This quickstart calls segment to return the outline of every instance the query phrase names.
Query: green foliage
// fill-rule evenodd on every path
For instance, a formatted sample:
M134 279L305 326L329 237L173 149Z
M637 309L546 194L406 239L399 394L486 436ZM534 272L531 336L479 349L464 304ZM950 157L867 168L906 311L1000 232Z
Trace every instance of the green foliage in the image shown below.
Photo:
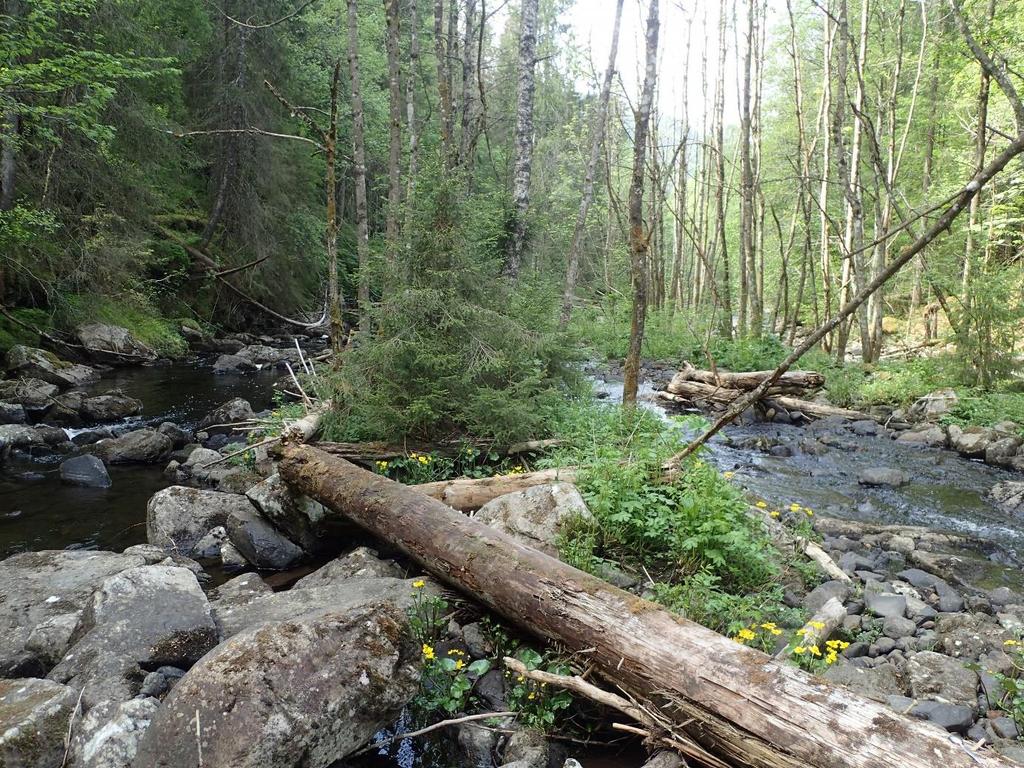
M490 661L483 659L466 664L464 651L456 649L449 650L445 656L438 657L432 645L424 644L421 650L423 658L423 667L420 684L420 690L413 702L414 707L422 714L440 712L449 717L465 710L470 700L474 680L490 670Z
M572 705L573 697L568 691L549 688L548 683L538 682L528 677L506 670L508 704L511 709L518 713L518 720L528 728L543 731L554 731L560 714ZM548 659L533 649L525 648L517 653L515 657L530 671L539 670L562 676L572 674L569 665L557 659Z
M782 587L776 584L764 587L761 591L746 593L729 591L723 588L721 578L706 569L693 574L674 584L659 582L654 585L654 596L656 601L687 618L723 634L734 634L750 624L758 624L773 620L788 626L797 623L803 618L799 610L785 608L782 601Z
M331 397L336 409L324 427L330 436L347 439L430 439L466 435L508 442L540 435L572 389L574 377L566 362L572 356L553 327L556 294L541 285L522 284L514 294L498 278L501 255L496 246L502 236L498 209L463 211L457 185L438 180L418 199L411 247L381 282L390 287L370 314L375 336L350 351L333 381Z
M6 317L0 316L0 354L5 353L10 347L20 344L38 347L40 342L40 336ZM16 319L31 326L44 330L49 329L49 318L44 311L36 309L14 309L9 312Z
M1004 642L1004 649L1010 660L1009 670L986 669L987 673L995 679L1002 690L1001 694L993 696L994 691L988 693L989 705L995 709L1001 710L1015 722L1019 733L1024 734L1024 645L1016 638ZM970 667L978 671L979 667L975 664Z
M187 353L188 345L179 332L181 323L162 316L149 298L143 294L132 291L117 296L73 295L64 297L56 319L56 323L70 329L82 324L97 322L125 327L140 341L148 345L162 355L170 357L180 357Z
M446 480L458 477L482 478L500 474L517 474L525 471L520 459L500 455L493 451L485 452L469 444L465 444L452 456L440 455L436 453L421 453L411 452L406 456L376 461L374 465L376 472L409 485Z

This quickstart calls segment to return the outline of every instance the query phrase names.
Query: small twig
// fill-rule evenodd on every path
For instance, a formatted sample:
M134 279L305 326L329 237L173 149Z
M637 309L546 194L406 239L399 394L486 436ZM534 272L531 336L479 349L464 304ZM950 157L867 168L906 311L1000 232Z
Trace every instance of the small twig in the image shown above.
M292 380L301 393L307 412L313 407L313 402L305 391L295 374L290 364L285 360L285 365Z
M454 725L481 720L503 717L516 717L518 713L505 711L507 712L480 713L441 721L421 729L396 735L385 740L371 744L359 751L353 753L353 757L384 747L396 742L416 737Z
M277 435L261 441L252 445L248 445L244 448L223 456L217 459L203 464L201 467L205 469L216 465L226 461L236 456L241 455L262 446L275 442L280 439Z
M84 686L79 694L76 704L69 718L67 733L65 739L65 752L61 764L61 768L67 765L70 749L74 721L77 715L80 710L81 702L84 692Z
M201 741L201 725L198 707L195 711L195 724L196 742L198 757L198 768L203 768L202 744Z

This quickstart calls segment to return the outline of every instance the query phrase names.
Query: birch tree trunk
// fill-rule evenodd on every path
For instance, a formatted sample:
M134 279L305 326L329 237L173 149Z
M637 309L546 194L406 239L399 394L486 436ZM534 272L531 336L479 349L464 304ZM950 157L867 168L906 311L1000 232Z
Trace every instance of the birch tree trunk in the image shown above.
M633 165L628 207L629 229L629 243L631 262L631 279L633 295L630 335L624 371L623 406L636 406L640 361L647 309L647 268L649 237L644 231L643 212L643 192L646 162L646 151L654 92L656 87L658 42L659 31L658 0L650 1L646 32L645 76L639 104L635 117Z
M756 337L760 336L762 311L758 297L753 235L754 217L754 187L751 148L752 137L751 130L751 71L753 50L755 46L755 0L747 0L747 24L746 45L743 64L743 80L740 116L741 200L740 231L740 256L743 266L741 271L744 281L741 298L746 300L747 308L741 307L741 333Z
M527 233L526 218L529 205L530 181L532 168L536 49L536 36L538 9L538 0L522 0L518 63L516 115L514 146L515 155L512 184L512 222L503 273L514 282L518 277L525 249Z
M450 169L454 156L453 137L451 133L452 121L452 99L447 46L445 39L444 16L444 0L434 0L434 48L436 60L437 77L439 98L439 121L442 156L442 161L446 169Z
M472 162L471 152L474 145L473 135L474 113L473 84L476 0L466 0L465 11L465 23L462 56L462 92L460 120L460 140L459 159L460 165L466 165Z
M369 246L367 200L365 139L365 121L361 87L361 78L358 47L358 0L348 0L348 52L351 98L355 198L356 202L356 241L359 269L358 292L359 316L359 330L366 334L370 328L369 308L370 298L369 275Z
M384 0L386 23L385 41L388 66L389 100L389 149L388 172L388 208L386 214L386 238L388 259L393 262L397 255L399 236L398 218L401 199L401 182L400 177L401 147L402 96L400 79L399 44L400 29L399 12L399 0Z
M341 352L344 337L343 318L343 300L339 286L337 249L336 156L337 128L339 108L339 84L341 64L340 58L335 64L332 81L329 124L324 137L325 155L326 229L326 246L328 277L328 289L330 336L332 350L336 355Z
M419 62L420 52L419 35L418 0L409 0L409 17L410 33L408 74L406 80L406 118L408 137L408 174L406 184L406 195L407 205L405 219L407 233L411 231L412 212L414 207L412 203L418 170L419 140L419 131L417 123L415 89L417 79L419 75Z
M588 212L593 200L596 170L603 150L607 121L608 105L615 72L615 68L624 0L616 0L616 4L611 46L607 65L605 70L597 108L592 123L591 149L585 173L581 199L569 251L559 323L559 328L564 330L568 325L571 315L576 285L578 280L580 256Z

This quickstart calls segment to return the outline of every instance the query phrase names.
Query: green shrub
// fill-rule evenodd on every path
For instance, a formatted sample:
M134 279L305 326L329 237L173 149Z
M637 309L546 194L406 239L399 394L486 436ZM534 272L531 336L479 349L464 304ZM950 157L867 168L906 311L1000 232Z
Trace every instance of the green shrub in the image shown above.
M11 347L19 344L38 347L40 343L40 335L22 325L4 316L0 316L0 354L4 354ZM10 314L17 320L23 323L45 331L49 329L50 323L47 313L43 310L22 308L9 310Z
M65 297L56 314L56 324L70 330L81 324L102 323L124 327L136 338L162 355L169 357L180 357L187 353L188 345L180 333L180 323L163 316L148 297L135 291L127 291L119 295L109 297L93 295L73 295Z

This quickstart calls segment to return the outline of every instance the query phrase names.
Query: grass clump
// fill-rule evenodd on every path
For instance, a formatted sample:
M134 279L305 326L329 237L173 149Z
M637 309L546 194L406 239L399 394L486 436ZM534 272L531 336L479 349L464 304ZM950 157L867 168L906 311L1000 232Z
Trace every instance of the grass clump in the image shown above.
M40 338L39 334L6 317L0 316L0 354L5 354L12 346L21 345L36 347L40 346ZM50 321L46 312L40 309L21 308L9 310L10 314L20 322L45 331L50 328Z
M133 291L128 291L112 297L78 294L65 297L56 314L56 323L71 330L82 324L101 323L123 327L130 331L134 337L154 350L162 356L175 358L184 356L188 351L188 344L179 332L181 323L163 316L146 295Z

